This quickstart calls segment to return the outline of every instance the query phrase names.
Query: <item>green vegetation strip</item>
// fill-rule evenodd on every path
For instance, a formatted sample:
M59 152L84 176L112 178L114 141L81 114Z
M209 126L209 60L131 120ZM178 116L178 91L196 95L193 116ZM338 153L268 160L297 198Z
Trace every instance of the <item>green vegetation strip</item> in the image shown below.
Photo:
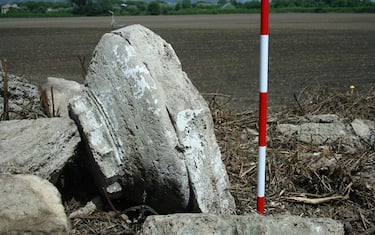
M132 0L128 0L124 2L120 0L100 0L96 1L86 0L72 0L65 2L45 2L31 1L21 2L16 6L11 7L6 14L0 14L0 17L61 17L80 16L84 15L89 16L110 15L109 11L113 12L117 15L179 15L202 14L219 14L256 13L260 13L260 1L254 0L243 2L238 2L235 0L220 0L216 3L201 1L193 3L189 0L182 0L175 3L164 1L152 1L148 3L143 1ZM271 13L288 13L292 12L321 13L328 12L357 13L375 13L375 3L368 0L349 0L343 1L339 0L333 1L329 0L313 1L291 0L273 0L271 4Z

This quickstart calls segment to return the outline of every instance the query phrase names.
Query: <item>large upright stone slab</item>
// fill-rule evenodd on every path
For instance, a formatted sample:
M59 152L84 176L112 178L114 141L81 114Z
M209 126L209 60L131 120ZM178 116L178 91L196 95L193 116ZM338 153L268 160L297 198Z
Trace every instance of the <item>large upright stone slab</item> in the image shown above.
M22 120L0 121L0 173L32 174L53 181L54 179L66 164L74 155L80 141L80 137L76 126L72 120L68 118L42 118L31 120Z
M94 169L99 187L105 187L108 192L121 191L129 199L142 203L144 191L147 195L145 202L161 212L168 212L192 210L216 213L231 213L235 208L234 201L229 191L229 181L214 134L213 124L209 109L205 101L182 70L180 62L172 47L159 36L141 25L133 25L104 35L95 49L86 80L87 89L83 95L72 100L71 105L72 116L76 121L91 153L90 163Z

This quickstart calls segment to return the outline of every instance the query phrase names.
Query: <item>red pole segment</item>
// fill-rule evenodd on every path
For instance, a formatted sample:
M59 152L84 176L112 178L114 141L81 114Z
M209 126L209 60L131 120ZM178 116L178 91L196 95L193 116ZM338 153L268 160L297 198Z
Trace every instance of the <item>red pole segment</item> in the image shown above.
M261 0L261 35L268 35L269 33L269 0Z
M266 143L267 123L267 119L268 79L268 66L269 32L269 0L261 0L261 18L260 41L260 57L259 98L259 118L258 161L258 172L257 199L257 210L259 214L264 214L265 191L265 182L266 160Z

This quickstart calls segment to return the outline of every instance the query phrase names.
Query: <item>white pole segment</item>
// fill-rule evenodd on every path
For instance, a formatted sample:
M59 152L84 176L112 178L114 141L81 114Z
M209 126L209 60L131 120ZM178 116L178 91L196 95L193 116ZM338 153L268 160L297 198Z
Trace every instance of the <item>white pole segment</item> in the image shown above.
M260 62L261 60L260 67L260 86L259 91L265 93L268 91L268 60L269 40L269 36L267 35L260 35Z
M258 148L258 170L258 184L264 186L265 184L265 174L266 168L265 170L266 164L266 146L261 146L259 147ZM265 187L257 187L257 196L261 198L264 198L265 194Z

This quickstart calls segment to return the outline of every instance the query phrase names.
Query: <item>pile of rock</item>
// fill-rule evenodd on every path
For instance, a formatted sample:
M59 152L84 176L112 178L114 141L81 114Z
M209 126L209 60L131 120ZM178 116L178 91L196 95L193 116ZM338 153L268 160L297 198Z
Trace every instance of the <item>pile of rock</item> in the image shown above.
M41 115L43 115L42 108L40 103L39 96L38 87L34 85L29 83L24 79L11 74L9 74L8 90L9 97L8 108L9 112L8 112L10 120L11 119L32 118L36 118ZM4 95L3 82L3 77L1 69L0 71L0 111L2 112L4 108L4 100L3 93Z
M1 188L0 233L38 232L43 233L69 233L70 225L62 206L59 193L51 183L56 184L65 165L75 157L79 157L91 173L86 177L91 177L103 195L149 205L160 213L167 214L179 212L201 212L205 214L187 214L163 217L154 216L147 219L143 230L143 234L162 234L174 232L178 234L195 234L199 231L209 234L245 233L249 231L270 234L281 226L287 227L286 233L313 233L319 230L323 234L343 234L343 226L334 220L303 220L292 216L287 224L284 220L268 218L266 223L264 218L257 216L244 217L228 216L235 212L235 204L230 192L229 181L214 134L213 123L207 104L182 70L181 65L171 45L143 26L133 25L104 35L94 51L84 86L74 82L50 77L43 88L51 102L51 87L53 87L54 106L61 117L6 121L0 122L0 176ZM15 97L28 97L33 109L38 102L39 96L34 88L21 94L10 91L10 102L19 103ZM18 83L16 90L31 86ZM294 225L297 220L301 220L301 226Z
M5 121L0 123L1 138L0 147L1 151L0 168L1 173L20 174L32 174L56 183L62 169L75 155L80 142L85 147L85 154L79 156L86 164L99 190L104 188L111 197L123 197L136 203L146 203L161 213L186 212L199 212L223 214L233 213L235 209L234 200L229 191L229 181L214 134L212 118L207 104L182 70L180 62L171 46L151 31L139 25L135 25L104 35L95 50L89 69L85 86L61 79L49 78L44 88L51 102L51 87L53 87L54 105L61 117ZM39 96L35 87L21 96L17 90L27 86L22 83L13 93L13 86L11 82L10 102L18 103L18 96L31 97L33 102ZM20 178L5 174L2 182L13 179L11 186ZM19 208L29 200L21 200L13 204ZM12 198L13 190L5 190L6 198ZM15 227L4 226L5 231L12 231ZM2 210L2 216L6 219L8 215ZM35 186L40 182L46 181L35 180ZM36 191L33 187L29 187L30 192ZM21 221L29 218L24 216ZM69 229L65 227L62 231Z

